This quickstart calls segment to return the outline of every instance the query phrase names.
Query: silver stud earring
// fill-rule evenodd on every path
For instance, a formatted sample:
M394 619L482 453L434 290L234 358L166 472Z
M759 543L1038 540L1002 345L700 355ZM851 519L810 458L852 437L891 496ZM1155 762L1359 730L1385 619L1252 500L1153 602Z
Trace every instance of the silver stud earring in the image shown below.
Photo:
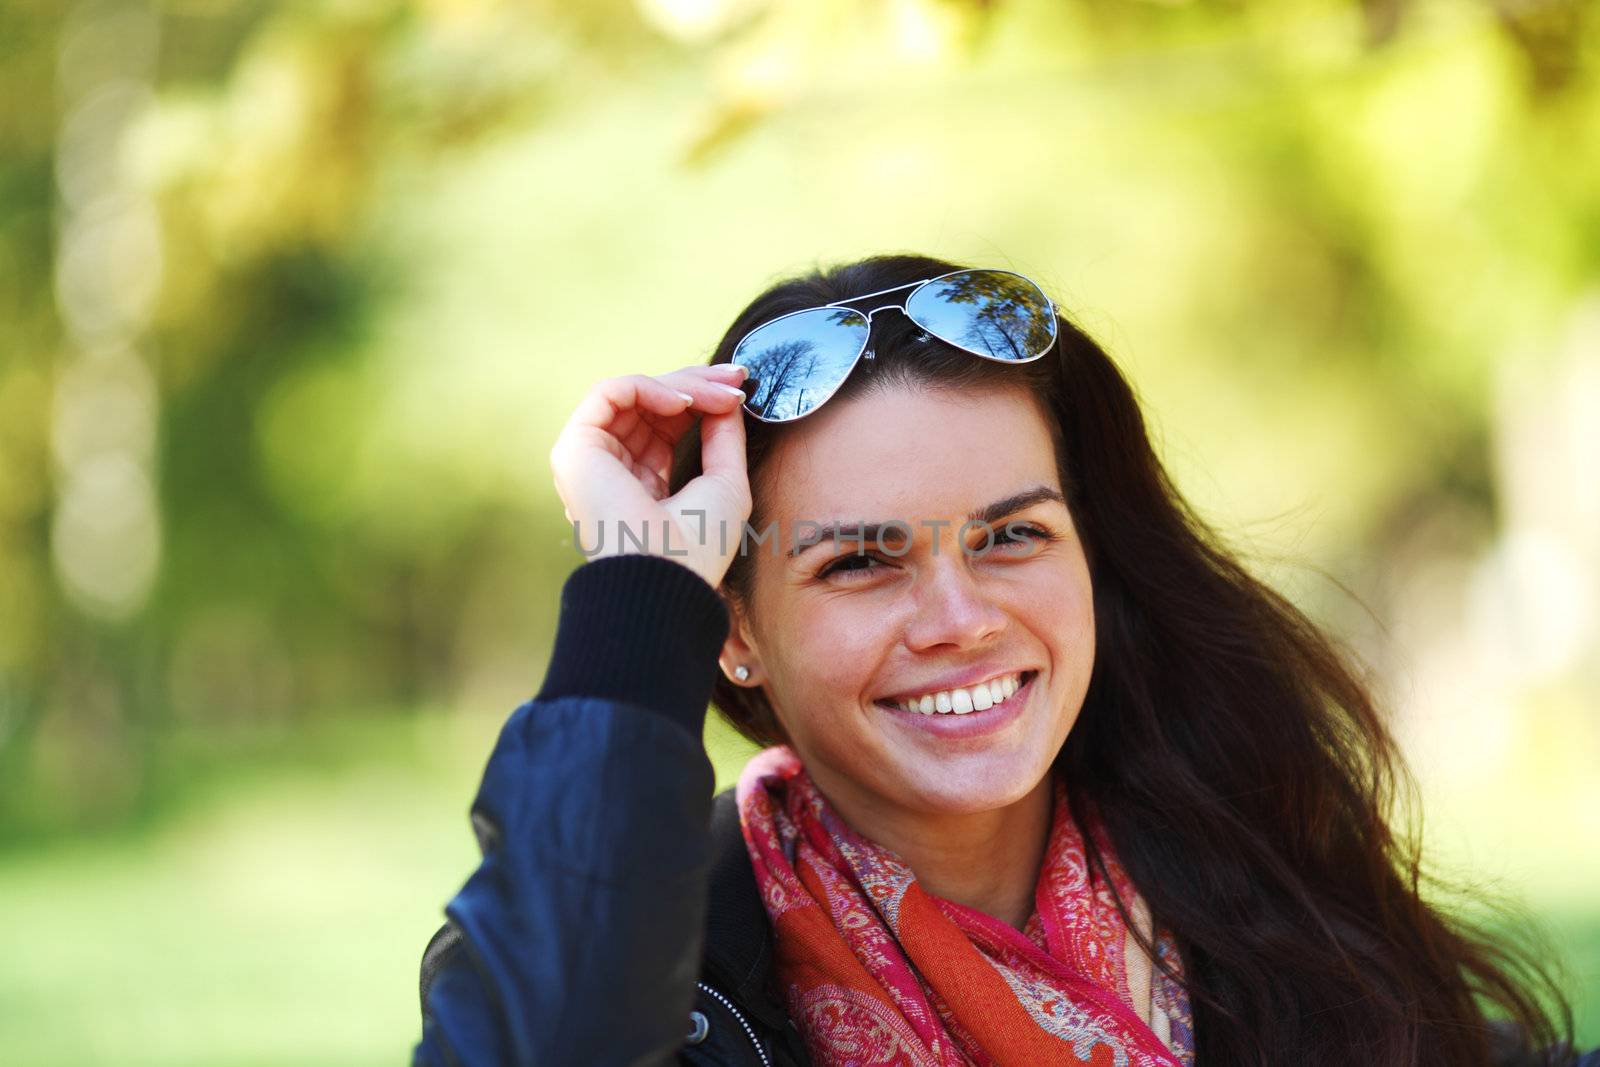
M734 675L737 680L742 682L748 680L750 673L749 668L741 663L734 670Z

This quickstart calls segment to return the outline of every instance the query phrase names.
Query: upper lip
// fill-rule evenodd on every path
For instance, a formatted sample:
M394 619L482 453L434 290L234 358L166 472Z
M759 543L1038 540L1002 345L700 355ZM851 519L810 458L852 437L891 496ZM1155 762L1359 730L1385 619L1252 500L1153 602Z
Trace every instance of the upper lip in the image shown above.
M877 699L891 702L943 691L969 688L980 682L985 682L1013 674L1021 675L1029 672L1033 668L1017 667L976 667L961 672L948 675L915 688L908 688L892 694L887 694Z

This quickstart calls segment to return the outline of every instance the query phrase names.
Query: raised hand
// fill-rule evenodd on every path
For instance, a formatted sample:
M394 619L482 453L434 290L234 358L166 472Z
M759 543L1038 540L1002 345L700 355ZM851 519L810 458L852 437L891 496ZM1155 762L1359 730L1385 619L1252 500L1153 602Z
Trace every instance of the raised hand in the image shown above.
M603 379L592 386L562 429L549 455L556 487L584 551L593 559L633 551L666 556L691 568L714 587L719 585L736 551L752 505L746 465L741 383L746 369L733 364L693 365L660 375L631 374ZM669 496L668 479L674 446L698 416L701 420L702 473Z

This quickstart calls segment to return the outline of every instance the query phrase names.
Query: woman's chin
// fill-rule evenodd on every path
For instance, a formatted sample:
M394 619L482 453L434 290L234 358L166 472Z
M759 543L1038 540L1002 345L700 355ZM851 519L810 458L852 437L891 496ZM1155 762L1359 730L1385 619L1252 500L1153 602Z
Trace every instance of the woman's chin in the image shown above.
M955 816L976 814L1006 808L1027 798L1049 772L1049 767L1039 768L1026 761L992 758L956 761L961 765L953 766L947 762L939 767L924 769L905 783L906 807L931 813Z

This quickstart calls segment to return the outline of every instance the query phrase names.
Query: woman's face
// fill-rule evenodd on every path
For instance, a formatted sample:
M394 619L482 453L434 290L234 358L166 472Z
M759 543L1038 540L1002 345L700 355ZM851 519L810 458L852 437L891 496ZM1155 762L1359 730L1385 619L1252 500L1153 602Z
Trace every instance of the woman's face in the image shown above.
M807 770L830 800L857 816L898 818L995 810L1022 799L1042 780L1075 720L1088 686L1095 650L1091 584L1086 558L1061 492L1048 426L1026 392L1007 389L958 394L928 387L895 387L837 400L792 429L765 464L756 488L762 523L777 522L778 544L756 545L749 614L740 613L731 660L750 663ZM834 522L849 525L902 522L860 542L813 532ZM964 697L1000 703L964 714L904 710L906 703L943 707L942 692L959 708ZM996 541L984 554L985 526L962 527L973 514L983 516ZM1008 679L1023 684L1008 698ZM998 682L979 695L975 685Z

